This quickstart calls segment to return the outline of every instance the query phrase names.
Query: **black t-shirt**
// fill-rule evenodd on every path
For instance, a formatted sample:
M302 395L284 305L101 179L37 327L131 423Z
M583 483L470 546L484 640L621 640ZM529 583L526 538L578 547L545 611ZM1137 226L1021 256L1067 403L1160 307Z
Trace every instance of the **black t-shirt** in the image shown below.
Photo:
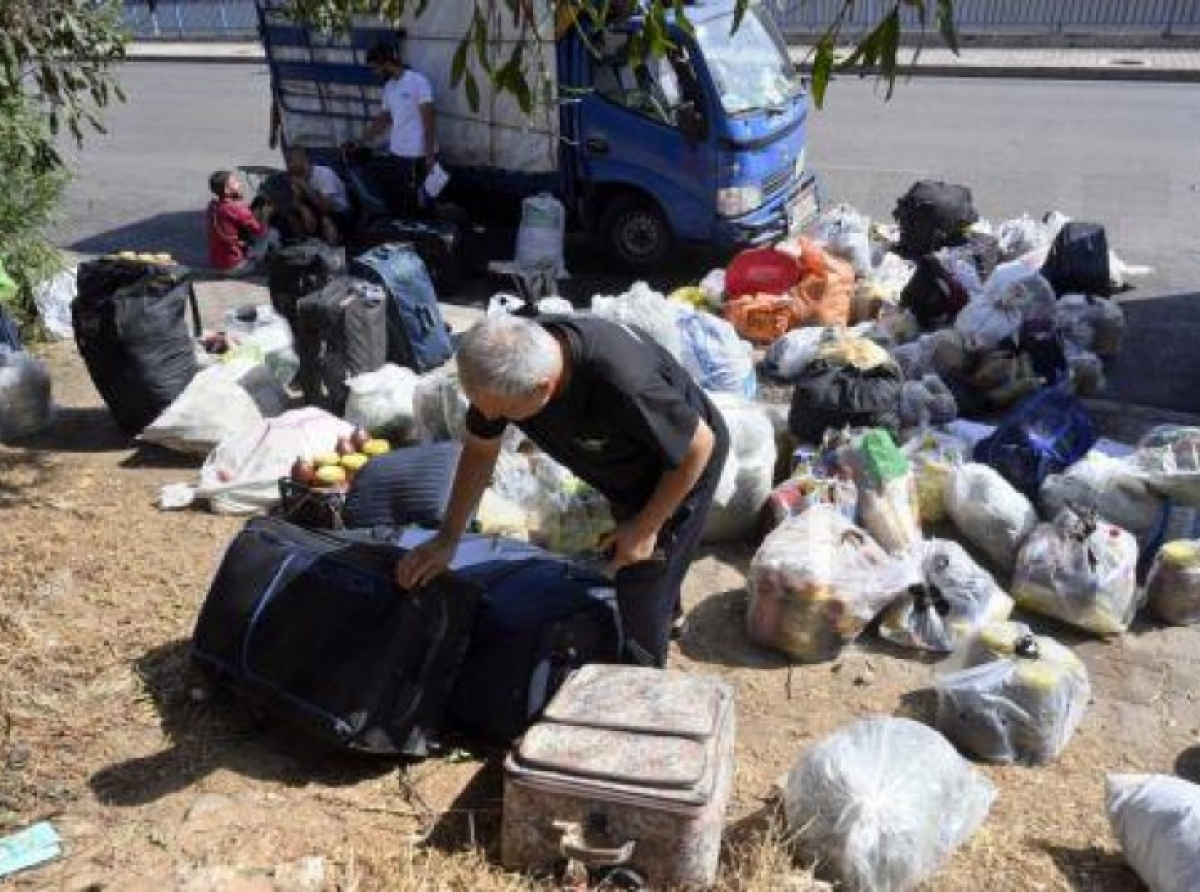
M721 416L688 372L659 343L633 327L584 314L540 317L536 320L552 333L565 339L572 363L567 387L534 416L515 424L539 447L607 497L619 518L638 511L649 499L663 473L681 465L702 416L715 434L714 458L727 453L728 436ZM503 419L489 421L473 405L467 412L466 427L474 435L488 439L500 436L509 422ZM722 462L710 462L704 477L719 476Z

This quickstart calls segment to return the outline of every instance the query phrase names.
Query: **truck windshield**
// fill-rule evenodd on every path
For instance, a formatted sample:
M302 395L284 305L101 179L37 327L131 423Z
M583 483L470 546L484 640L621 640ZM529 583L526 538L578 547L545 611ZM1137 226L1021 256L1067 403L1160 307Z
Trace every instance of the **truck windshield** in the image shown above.
M767 10L751 6L736 32L730 33L733 19L731 15L695 25L695 36L706 60L726 113L733 115L761 108L779 107L802 89L801 77L787 54L785 43Z

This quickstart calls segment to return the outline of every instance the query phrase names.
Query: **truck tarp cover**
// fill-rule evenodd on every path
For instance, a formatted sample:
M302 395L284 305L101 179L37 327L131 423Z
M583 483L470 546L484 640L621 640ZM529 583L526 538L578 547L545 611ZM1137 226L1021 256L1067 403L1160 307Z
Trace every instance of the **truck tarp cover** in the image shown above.
M538 102L528 116L510 94L497 94L479 65L474 48L467 57L480 89L479 108L472 111L462 83L452 89L450 82L452 59L476 6L468 0L441 0L429 4L419 17L408 12L401 23L408 35L400 44L401 56L410 66L428 76L433 87L441 159L449 165L500 170L524 174L549 173L557 168L558 106ZM272 70L284 134L289 144L329 148L360 137L366 121L379 111L381 88L365 65L366 52L378 39L391 39L396 30L377 17L356 17L352 34L328 34L299 27L286 14L287 0L259 0L263 27L262 36ZM510 57L518 32L502 3L485 6L490 42L487 50L497 69ZM531 41L526 49L527 75L534 83L534 55L540 51L543 70L550 79L549 92L535 89L535 95L557 95L554 45L546 42L536 51ZM538 32L553 38L553 17L547 0L531 3L541 18Z

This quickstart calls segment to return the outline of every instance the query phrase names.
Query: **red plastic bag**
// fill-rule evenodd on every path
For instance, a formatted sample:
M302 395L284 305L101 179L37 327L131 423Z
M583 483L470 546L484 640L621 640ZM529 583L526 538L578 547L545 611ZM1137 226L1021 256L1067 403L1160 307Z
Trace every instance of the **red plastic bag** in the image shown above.
M783 295L801 279L800 266L793 255L772 247L746 249L735 257L726 270L725 291L731 299L760 294Z

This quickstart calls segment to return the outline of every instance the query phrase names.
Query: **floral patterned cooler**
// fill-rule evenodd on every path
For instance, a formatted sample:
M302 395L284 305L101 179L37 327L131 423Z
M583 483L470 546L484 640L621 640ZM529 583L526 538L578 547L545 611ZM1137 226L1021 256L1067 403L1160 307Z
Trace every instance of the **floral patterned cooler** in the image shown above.
M587 665L570 677L506 763L501 859L510 870L543 871L566 859L591 868L624 867L639 873L652 888L711 885L715 881L726 807L733 781L734 701L731 686L716 678L627 666Z

